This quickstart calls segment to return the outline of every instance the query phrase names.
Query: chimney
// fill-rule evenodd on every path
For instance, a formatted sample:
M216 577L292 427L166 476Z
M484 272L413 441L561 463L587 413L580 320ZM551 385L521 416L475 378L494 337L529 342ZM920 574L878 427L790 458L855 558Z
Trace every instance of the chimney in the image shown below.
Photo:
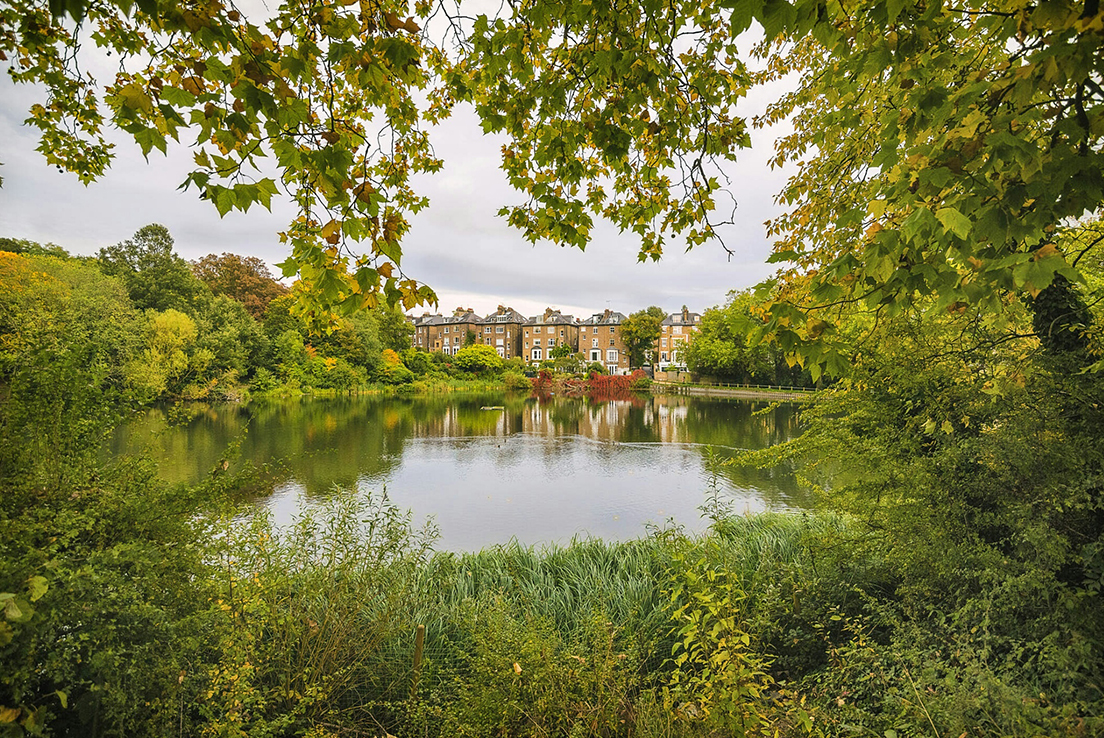
M544 312L543 316L543 320L546 322L554 315L558 312L554 310L549 306Z
M607 308L604 311L602 315L602 321L606 323L610 319L612 312L611 310Z
M688 307L684 305L682 308L682 317L684 323L690 323L690 317Z

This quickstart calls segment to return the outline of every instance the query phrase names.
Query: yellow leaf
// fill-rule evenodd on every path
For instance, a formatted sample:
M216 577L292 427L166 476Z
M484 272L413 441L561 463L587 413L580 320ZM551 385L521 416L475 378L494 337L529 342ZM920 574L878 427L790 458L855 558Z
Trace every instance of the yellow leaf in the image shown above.
M1033 256L1033 260L1038 261L1059 253L1057 246L1053 243L1046 243L1036 251Z
M522 671L521 666L516 662L514 662L513 667L515 673L520 675Z
M21 712L21 708L9 708L0 706L0 724L15 722Z
M322 228L321 235L325 239L333 243L330 239L336 236L340 233L340 223L334 219L332 219Z

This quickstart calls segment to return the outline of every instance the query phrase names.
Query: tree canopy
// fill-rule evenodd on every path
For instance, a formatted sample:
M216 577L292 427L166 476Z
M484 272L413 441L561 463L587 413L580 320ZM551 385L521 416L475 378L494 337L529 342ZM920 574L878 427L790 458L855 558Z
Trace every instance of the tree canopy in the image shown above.
M117 244L101 249L98 256L102 270L106 275L120 277L130 298L139 309L151 309L161 311L169 309L191 312L206 290L203 284L193 275L188 263L174 253L174 240L166 227L159 224L150 224L139 229L132 238Z
M655 348L661 332L661 325L667 314L662 308L653 305L645 309L633 313L621 324L621 337L629 357L630 367L639 367L655 361Z
M193 272L217 295L225 295L243 304L252 316L259 319L263 317L269 303L275 298L287 293L288 289L275 280L262 260L256 257L244 257L230 253L224 253L220 255L209 254L193 264Z
M794 360L840 373L852 351L839 333L841 307L870 312L871 324L913 308L999 323L1010 298L1062 309L1082 276L1077 263L1098 241L1075 246L1064 235L1098 213L1104 191L1100 146L1104 93L1099 81L1104 20L1097 1L927 3L913 0L684 2L563 3L529 0L472 18L447 2L313 3L284 0L264 18L250 18L220 0L189 7L153 0L86 5L80 0L8 0L0 11L0 46L16 82L45 84L46 99L29 111L47 161L91 182L111 160L103 110L148 153L178 139L191 143L196 166L184 182L223 212L267 203L281 189L298 204L299 214L281 235L291 252L281 269L303 281L298 310L318 323L380 301L433 301L434 293L402 271L402 236L426 200L413 189L411 176L440 168L423 125L445 118L457 102L472 102L486 130L506 135L501 168L527 201L501 211L526 237L585 247L597 215L640 237L642 259L657 258L671 236L694 246L716 237L725 218L723 164L749 143L749 123L735 111L749 88L791 75L799 81L755 125L791 118L796 128L778 147L776 163L798 162L800 168L780 197L788 212L769 224L782 274L763 288L755 338L777 342ZM78 67L80 43L88 39L120 58L118 75L103 90ZM735 39L755 21L766 31L756 72L742 59ZM1077 330L1076 321L1051 318L1046 330Z

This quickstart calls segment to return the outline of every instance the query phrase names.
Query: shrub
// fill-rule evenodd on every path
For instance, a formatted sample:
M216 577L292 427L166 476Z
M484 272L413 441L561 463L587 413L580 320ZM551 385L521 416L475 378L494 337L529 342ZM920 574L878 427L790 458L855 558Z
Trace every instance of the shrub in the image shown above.
M453 362L457 369L464 372L477 374L496 373L502 370L504 362L493 347L484 345L474 345L461 349L453 358Z
M252 380L249 385L254 392L264 392L273 390L278 386L278 382L276 378L268 368L260 367L255 372Z
M527 391L532 387L529 379L519 372L510 371L503 374L503 382L507 390L516 391Z

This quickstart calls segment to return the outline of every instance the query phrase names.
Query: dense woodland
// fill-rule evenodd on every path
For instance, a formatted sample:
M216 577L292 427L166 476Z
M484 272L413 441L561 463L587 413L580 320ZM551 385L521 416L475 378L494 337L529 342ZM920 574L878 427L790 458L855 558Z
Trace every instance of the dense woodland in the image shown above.
M255 18L223 2L6 0L0 4L0 57L14 82L40 85L41 99L28 112L47 162L91 183L110 166L109 120L147 154L184 142L196 162L184 185L225 214L287 196L299 211L281 237L298 290L268 303L226 297L217 260L195 271L165 256L165 234L150 230L88 262L17 242L26 255L2 255L0 373L0 731L11 735L412 736L1095 736L1104 734L1104 226L1104 13L1097 1L710 0L509 3L491 17L448 2L281 2ZM761 346L826 385L803 410L801 438L742 459L749 464L793 463L824 506L816 514L735 518L713 499L711 535L691 539L672 529L621 545L586 542L540 553L511 547L469 555L432 553L432 536L379 496L361 504L344 497L288 532L241 502L268 484L265 473L225 458L201 486L168 488L143 461L99 462L99 441L126 403L162 395L203 396L270 372L272 384L342 376L369 381L388 371L389 305L433 302L433 291L402 270L402 238L426 202L415 184L441 167L425 127L472 105L486 131L504 136L501 169L522 198L500 212L525 238L584 248L599 217L638 237L641 259L657 259L671 242L699 248L725 235L725 184L758 127L789 121L772 161L795 171L777 198L783 213L767 224L778 274L708 315L694 361L737 376L763 368ZM87 53L116 54L112 81L100 84L80 62ZM772 97L763 115L749 119L740 105L752 89ZM271 312L282 300L311 326L308 335ZM426 625L426 655L415 670L415 625ZM763 32L751 51L743 32Z

